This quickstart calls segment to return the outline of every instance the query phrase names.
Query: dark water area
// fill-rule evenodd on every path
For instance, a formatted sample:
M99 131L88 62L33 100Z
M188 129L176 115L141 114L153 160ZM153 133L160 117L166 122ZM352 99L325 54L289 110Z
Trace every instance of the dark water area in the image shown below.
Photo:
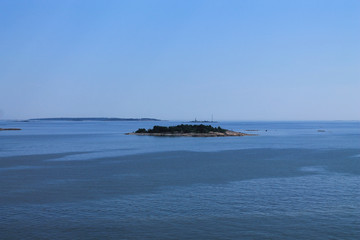
M22 122L0 121L0 127L21 127L22 131L0 133L0 239L358 239L360 233L360 122L225 122L212 125L237 131L256 130L258 136L215 138L128 136L123 133L134 131L140 127L150 128L154 125L175 125L179 122L76 122L38 121Z

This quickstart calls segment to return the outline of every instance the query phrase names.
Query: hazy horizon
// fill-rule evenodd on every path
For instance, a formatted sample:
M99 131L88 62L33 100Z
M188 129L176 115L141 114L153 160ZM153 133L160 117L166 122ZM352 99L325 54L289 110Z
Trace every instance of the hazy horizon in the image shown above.
M321 119L304 119L302 120L296 119L244 119L213 119L213 123L220 122L359 122L360 120L356 119L350 119L346 120L342 119L327 120ZM25 118L16 118L0 119L1 122L1 120L8 121L21 121L32 120L45 119L50 118L48 119L65 118L75 118L73 119L82 118L108 118L131 119L145 119L143 118L156 119L161 121L182 122L188 122L193 121L196 119L195 118L191 119L180 118L178 119L163 119L155 117L131 117L111 116L107 117L99 116L85 116L79 117L69 116L65 117L57 116L53 117L48 117ZM197 122L198 121L207 121L211 122L211 118L206 118L202 119L196 118Z
M131 118L155 118L167 120L211 120L212 113L215 121L356 121L360 120L360 1L353 0L287 1L283 0L227 1L111 1L60 1L20 0L16 1L1 1L0 52L0 80L2 91L0 95L0 119L22 119L56 117L108 117Z

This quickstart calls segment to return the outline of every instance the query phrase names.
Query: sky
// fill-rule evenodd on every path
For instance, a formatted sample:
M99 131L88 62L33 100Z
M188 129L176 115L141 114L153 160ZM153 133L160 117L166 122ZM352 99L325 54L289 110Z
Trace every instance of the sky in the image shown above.
M215 120L360 120L360 1L356 0L223 0L163 0L131 0L125 1L64 0L58 1L36 0L1 0L0 8L0 119L23 119L45 117L147 117L171 120L210 120L212 114Z

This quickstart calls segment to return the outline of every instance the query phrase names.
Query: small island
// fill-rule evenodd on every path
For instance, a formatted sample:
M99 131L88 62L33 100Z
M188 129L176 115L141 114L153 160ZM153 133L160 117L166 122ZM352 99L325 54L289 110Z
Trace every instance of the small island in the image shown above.
M22 130L20 128L0 128L0 131L15 131Z
M232 131L218 127L213 127L210 125L204 125L202 124L198 125L194 125L182 124L180 125L167 127L163 126L155 126L151 129L146 130L145 128L141 128L136 131L132 133L126 133L126 135L154 136L171 136L178 137L176 136L195 137L215 137L238 136L253 136L256 134L249 134L238 132Z

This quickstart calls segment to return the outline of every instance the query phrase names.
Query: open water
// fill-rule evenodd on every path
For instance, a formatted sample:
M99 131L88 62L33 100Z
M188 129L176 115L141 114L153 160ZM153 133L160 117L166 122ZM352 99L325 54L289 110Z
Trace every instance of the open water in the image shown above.
M258 136L211 138L133 136L123 135L142 127L149 128L155 125L174 125L180 122L98 122L32 121L28 122L0 121L0 127L20 127L22 131L0 131L0 239L342 239L360 239L360 122L220 122L211 125L233 130L259 134Z

